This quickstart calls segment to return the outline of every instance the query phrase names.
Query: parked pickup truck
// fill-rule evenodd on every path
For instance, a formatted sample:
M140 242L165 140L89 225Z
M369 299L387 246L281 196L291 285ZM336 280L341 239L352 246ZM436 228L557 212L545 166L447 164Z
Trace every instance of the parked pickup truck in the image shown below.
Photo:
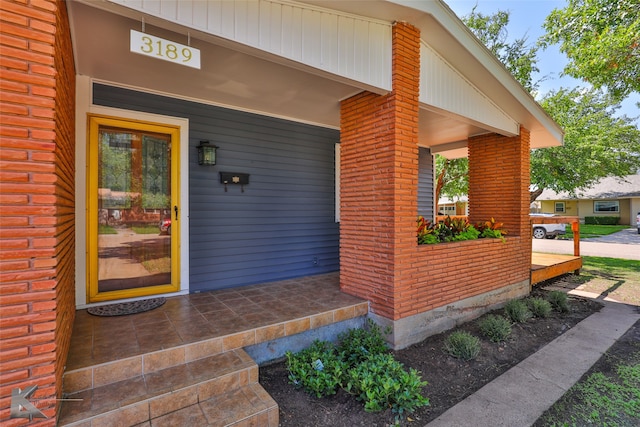
M534 223L532 228L533 230L533 237L537 239L544 239L542 238L553 239L560 235L564 235L566 232L566 228L567 224L563 223L552 223L536 224ZM531 217L552 217L556 215L550 214L530 214Z

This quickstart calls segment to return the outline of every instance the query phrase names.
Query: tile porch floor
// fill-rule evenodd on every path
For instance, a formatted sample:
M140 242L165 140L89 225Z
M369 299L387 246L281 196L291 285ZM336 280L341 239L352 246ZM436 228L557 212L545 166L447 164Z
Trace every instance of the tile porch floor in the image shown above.
M89 315L86 310L79 310L76 315L67 365L67 371L110 362L116 360L218 338L225 339L249 331L256 331L256 339L244 338L245 346L266 340L261 338L261 333L285 336L366 314L367 302L339 291L339 272L332 273L244 287L167 298L167 302L163 306L148 312L128 316L100 317Z
M82 399L82 403L63 403L61 414L62 424L84 425L82 416L94 416L106 407L111 411L124 405L122 395L138 395L153 398L167 385L154 384L159 374L176 389L195 390L195 383L208 380L200 376L212 371L226 372L227 366L245 369L245 373L235 377L257 379L257 368L250 367L253 362L241 348L368 314L368 302L339 291L339 272L270 283L168 298L164 305L148 312L128 316L108 317L93 316L82 310L77 311L63 386L69 397ZM209 396L206 401L154 418L154 401L142 409L139 417L141 425L201 425L227 425L222 420L214 417L215 407L221 403ZM252 407L262 411L260 425L272 425L267 406L272 399L260 388L249 385L231 395L224 404L237 414ZM133 425L136 413L121 414L123 425ZM208 388L216 388L212 386L197 386L201 398ZM155 406L166 406L159 397Z

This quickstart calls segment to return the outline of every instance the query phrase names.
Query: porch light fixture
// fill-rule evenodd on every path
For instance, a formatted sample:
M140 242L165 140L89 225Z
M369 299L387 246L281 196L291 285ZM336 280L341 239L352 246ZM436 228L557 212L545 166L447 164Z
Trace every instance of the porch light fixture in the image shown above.
M209 143L209 141L203 140L197 148L198 150L198 165L216 165L216 151L218 147Z

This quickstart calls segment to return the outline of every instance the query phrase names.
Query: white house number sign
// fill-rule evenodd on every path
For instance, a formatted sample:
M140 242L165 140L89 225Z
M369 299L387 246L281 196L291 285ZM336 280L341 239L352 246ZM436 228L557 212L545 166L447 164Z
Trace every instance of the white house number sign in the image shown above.
M140 32L131 29L130 32L130 51L136 53L194 68L200 69L200 50L195 48Z

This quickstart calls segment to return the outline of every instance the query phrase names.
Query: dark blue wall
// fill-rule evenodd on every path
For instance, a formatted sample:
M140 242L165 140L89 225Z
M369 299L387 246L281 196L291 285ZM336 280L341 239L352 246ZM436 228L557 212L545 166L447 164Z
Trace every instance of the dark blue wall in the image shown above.
M181 179L189 179L190 247L190 292L240 286L339 270L339 230L335 220L335 198L334 179L335 171L334 144L339 142L339 131L182 100L103 85L94 84L93 104L179 117L189 118L189 176ZM218 162L216 166L198 166L196 148L200 140L207 140L218 146ZM250 181L242 193L240 186L229 186L227 192L219 177L219 171L249 173Z
M434 202L434 182L433 157L429 148L419 147L419 164L418 191L418 214L430 220L433 220Z

